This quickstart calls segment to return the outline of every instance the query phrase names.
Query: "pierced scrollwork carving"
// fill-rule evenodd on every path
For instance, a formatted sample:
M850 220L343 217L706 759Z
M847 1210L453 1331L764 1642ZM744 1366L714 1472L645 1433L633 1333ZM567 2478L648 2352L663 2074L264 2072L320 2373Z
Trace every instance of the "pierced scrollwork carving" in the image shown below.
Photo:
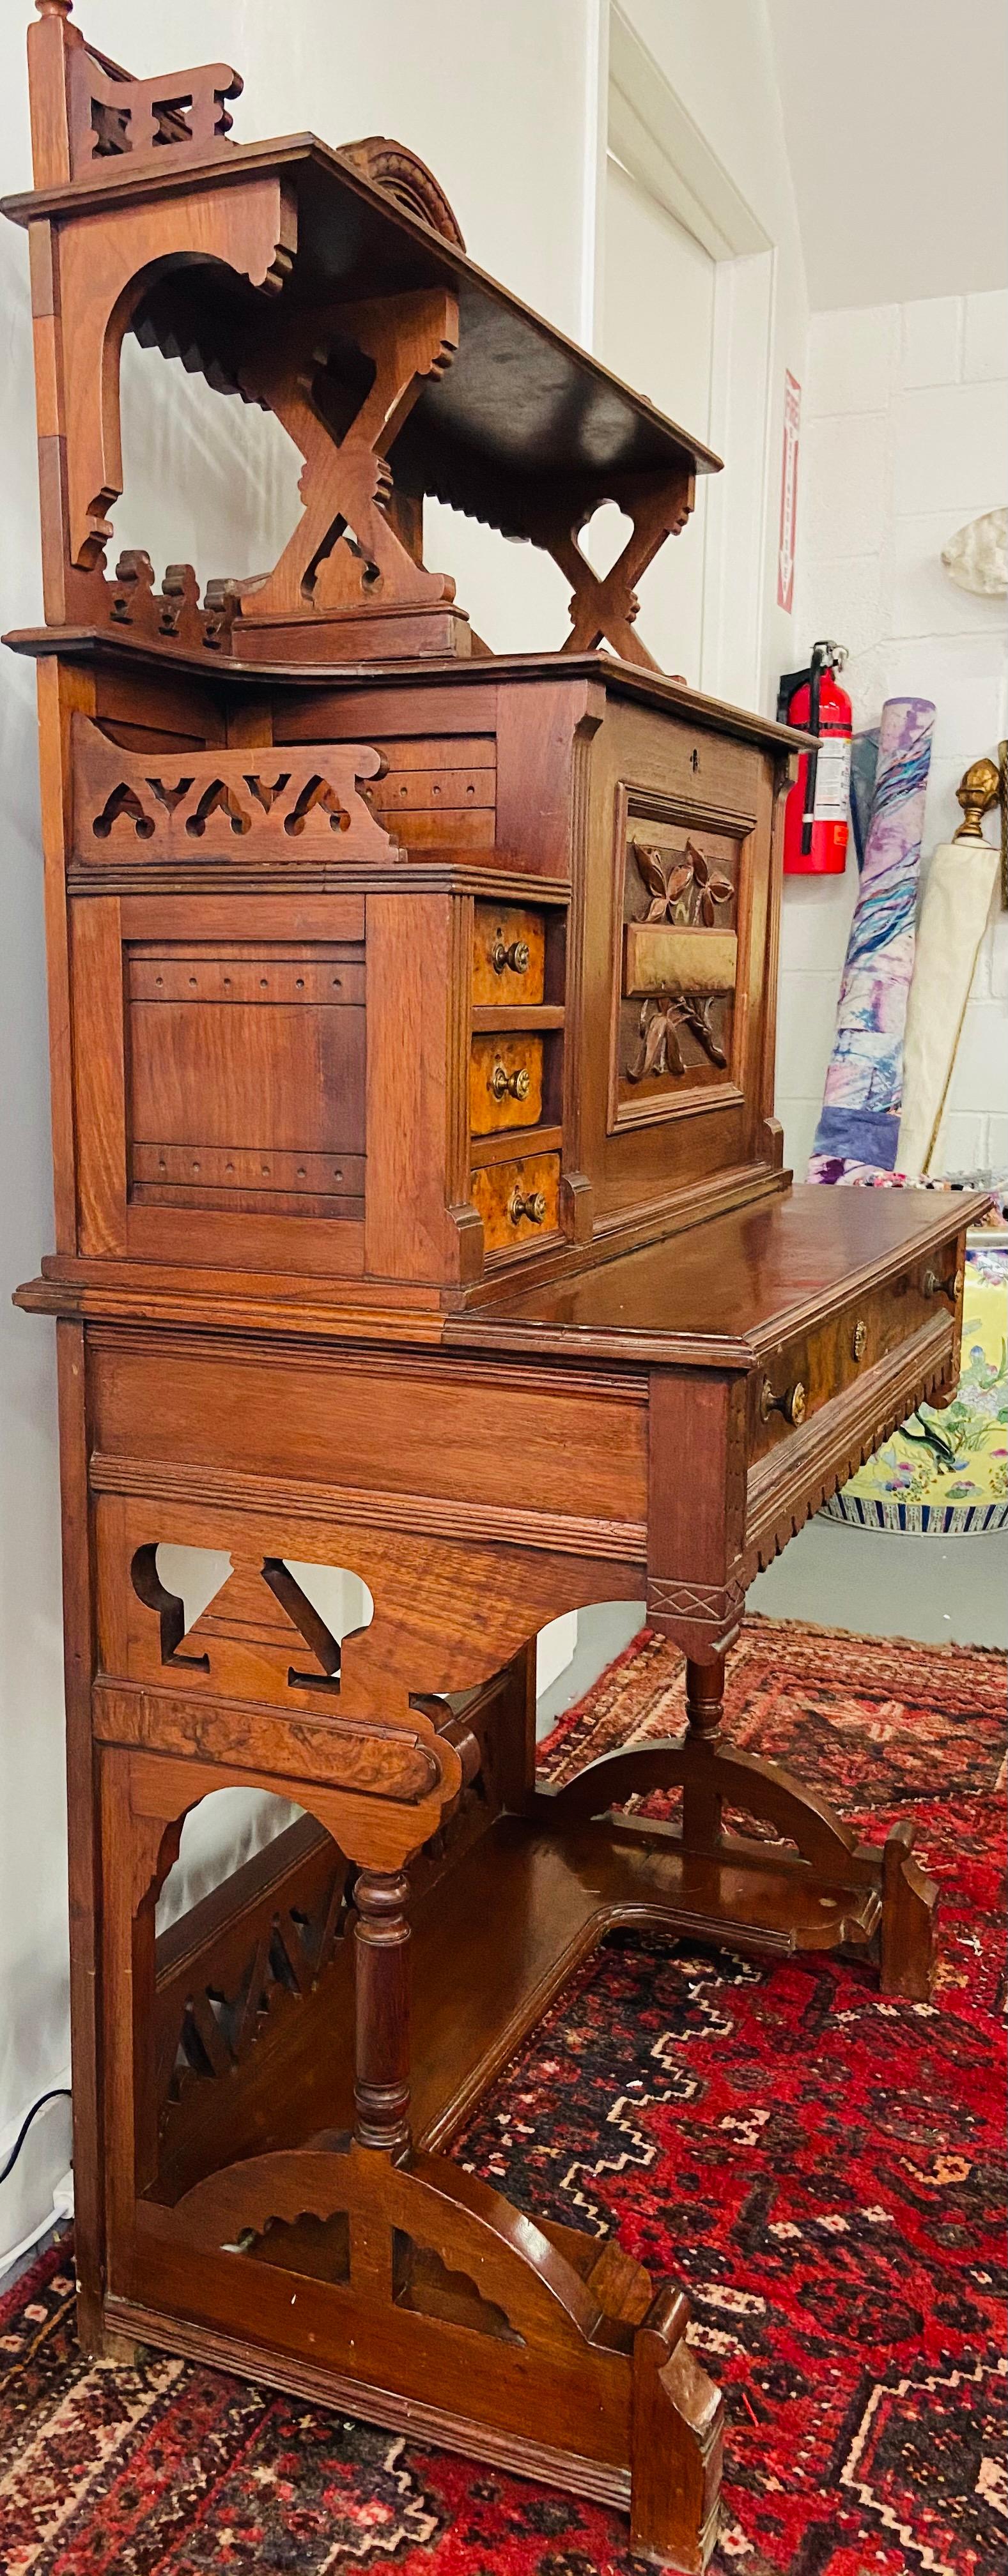
M145 1545L133 1556L132 1583L139 1600L159 1615L162 1663L169 1674L181 1674L189 1684L202 1675L219 1695L282 1703L290 1690L335 1695L339 1689L340 1648L284 1563L278 1558L253 1559L235 1552L227 1580L187 1631L182 1601L165 1589L156 1570L157 1546Z
M109 625L126 630L139 639L173 643L189 651L203 649L229 653L237 593L235 584L219 580L209 582L201 602L199 583L193 567L187 563L168 565L160 592L156 587L156 574L148 552L130 548L119 555L114 579L101 578Z
M75 783L75 852L81 860L97 861L103 848L118 848L128 835L150 846L151 857L195 856L233 850L236 843L277 854L299 847L317 852L320 844L344 861L366 860L380 865L400 858L398 846L375 818L365 800L363 784L383 777L386 764L378 749L362 744L313 745L256 754L217 748L166 757L125 752L110 743L88 718L74 719Z
M68 53L71 162L74 177L91 168L96 160L127 155L133 157L166 149L187 149L191 158L204 154L225 142L233 123L226 103L242 94L243 80L231 66L218 63L148 79L133 79L83 43Z
M231 2074L292 2007L305 2000L331 1966L352 1918L354 1871L329 1838L321 1838L286 1887L266 1875L261 1903L251 1923L246 1909L211 1942L199 1963L184 1955L185 1922L166 1938L157 1996L159 2091L164 2117L169 2117L192 2087ZM297 1825L275 1847L276 1853L305 1834Z

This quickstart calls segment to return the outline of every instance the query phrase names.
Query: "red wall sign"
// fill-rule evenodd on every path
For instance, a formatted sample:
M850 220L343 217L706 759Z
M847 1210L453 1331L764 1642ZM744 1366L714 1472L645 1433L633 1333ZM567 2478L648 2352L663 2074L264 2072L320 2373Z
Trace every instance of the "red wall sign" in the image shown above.
M801 398L801 388L790 372L785 371L785 382L780 519L777 585L777 600L780 607L790 613L793 602L797 484Z

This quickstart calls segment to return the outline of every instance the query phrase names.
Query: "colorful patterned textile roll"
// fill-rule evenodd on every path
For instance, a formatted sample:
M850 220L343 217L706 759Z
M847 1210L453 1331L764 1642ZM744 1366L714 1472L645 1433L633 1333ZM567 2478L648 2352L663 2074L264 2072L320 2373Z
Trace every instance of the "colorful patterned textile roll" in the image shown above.
M809 1181L885 1183L895 1168L902 1094L902 1055L908 993L914 960L915 914L923 815L935 710L930 700L907 698L886 701L881 718L876 779L859 893L852 922L838 1010L837 1029L808 1176Z

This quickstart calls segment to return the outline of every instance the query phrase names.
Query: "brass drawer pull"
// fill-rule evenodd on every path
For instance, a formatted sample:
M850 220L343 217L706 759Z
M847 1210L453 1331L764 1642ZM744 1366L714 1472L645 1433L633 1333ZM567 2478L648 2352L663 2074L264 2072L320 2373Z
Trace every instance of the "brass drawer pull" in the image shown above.
M761 1389L759 1407L760 1418L763 1423L767 1423L773 1411L779 1411L787 1422L794 1426L800 1425L806 1416L807 1398L804 1384L799 1380L789 1389L782 1394L775 1394L771 1380L764 1377Z
M499 1101L508 1096L523 1102L529 1096L530 1078L528 1070L522 1067L510 1072L499 1059L494 1064L488 1078L488 1086L494 1098Z
M508 969L517 974L523 974L527 971L530 960L530 950L527 941L517 939L507 945L499 938L490 949L490 962L495 973L499 975Z
M508 1213L511 1223L516 1227L525 1219L536 1225L543 1224L547 1211L546 1196L540 1191L531 1192L525 1197L517 1184L508 1202Z
M861 1317L855 1324L852 1336L851 1347L853 1359L858 1362L862 1359L867 1346L868 1330L865 1320Z
M929 1269L925 1272L922 1283L922 1293L927 1299L941 1294L948 1298L953 1305L957 1305L962 1294L964 1283L964 1270L960 1265L952 1276L943 1280L935 1270Z

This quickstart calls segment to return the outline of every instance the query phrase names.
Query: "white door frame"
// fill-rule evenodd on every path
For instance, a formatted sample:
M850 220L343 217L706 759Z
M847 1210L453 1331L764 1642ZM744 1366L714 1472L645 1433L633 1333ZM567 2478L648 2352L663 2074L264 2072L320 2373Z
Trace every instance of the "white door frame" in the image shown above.
M595 276L601 280L605 155L611 150L641 187L694 236L715 262L710 444L727 459L727 470L709 482L705 516L700 687L709 694L752 706L761 703L762 659L761 604L766 556L771 396L770 366L777 261L770 237L617 3L611 0L606 25L601 25L597 168L594 216ZM597 327L598 283L591 311L584 314L589 334Z

